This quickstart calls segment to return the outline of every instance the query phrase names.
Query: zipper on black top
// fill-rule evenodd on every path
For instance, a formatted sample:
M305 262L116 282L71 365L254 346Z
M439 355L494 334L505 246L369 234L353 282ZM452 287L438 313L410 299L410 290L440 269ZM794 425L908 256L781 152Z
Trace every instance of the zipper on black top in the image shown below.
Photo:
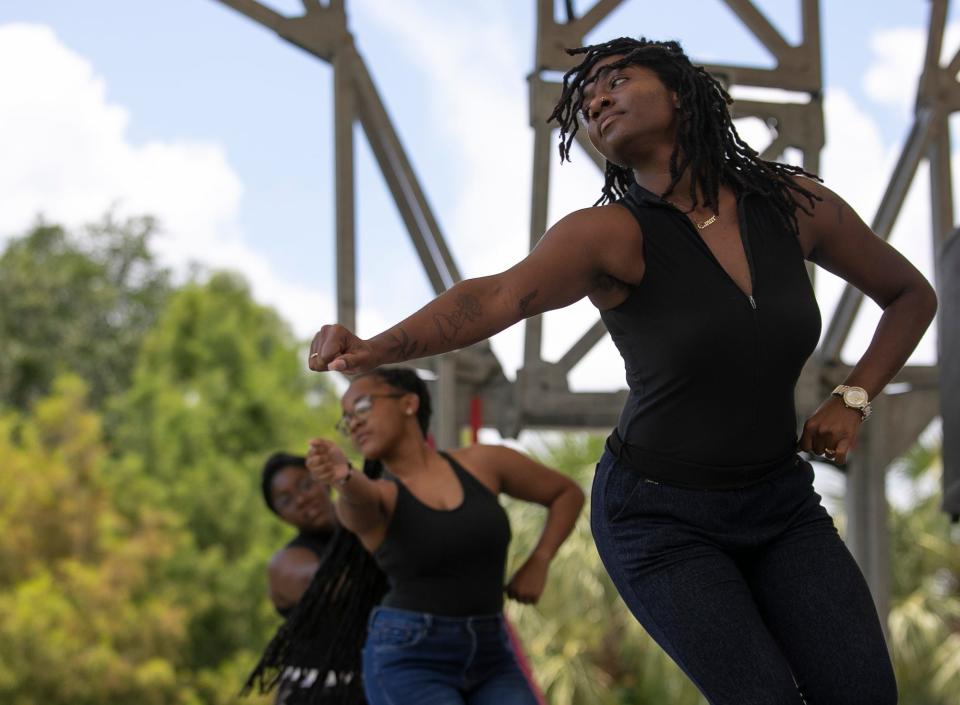
M745 294L733 278L723 267L688 216L671 203L660 198L658 203L661 207L665 207L682 216L687 228L694 236L699 244L725 277L734 285L741 294L745 295L752 309L757 312L758 308L754 294ZM742 196L736 196L736 210L738 230L750 277L751 291L755 292L756 284L752 251L749 244L749 237L745 227L745 219L742 213Z
M746 218L743 212L743 203L744 195L737 195L736 200L737 222L741 241L748 267L751 284L751 293L748 298L752 308L756 311L758 308L754 295L756 292L756 284L755 267L752 251L749 240L749 232L746 223Z

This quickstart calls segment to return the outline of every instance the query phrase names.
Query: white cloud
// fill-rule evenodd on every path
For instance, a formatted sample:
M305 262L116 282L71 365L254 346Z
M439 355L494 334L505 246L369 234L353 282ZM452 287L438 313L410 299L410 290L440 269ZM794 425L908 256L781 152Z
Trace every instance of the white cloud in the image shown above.
M119 215L148 213L158 217L164 231L155 243L162 261L183 273L192 260L210 267L235 269L247 276L258 299L277 307L301 335L308 335L316 321L332 316L333 306L327 293L290 284L271 270L263 258L246 244L237 220L243 188L221 145L180 138L155 139L135 145L126 134L131 117L125 108L108 101L106 83L87 60L64 45L50 28L40 25L12 24L0 26L0 239L25 231L41 212L47 219L73 228L98 219L112 207Z
M911 109L916 96L916 86L922 70L928 33L925 29L909 27L899 27L876 32L870 40L873 63L865 75L863 85L867 95L881 104L899 107L905 112ZM960 43L960 23L953 23L946 26L940 61L943 66L949 61Z

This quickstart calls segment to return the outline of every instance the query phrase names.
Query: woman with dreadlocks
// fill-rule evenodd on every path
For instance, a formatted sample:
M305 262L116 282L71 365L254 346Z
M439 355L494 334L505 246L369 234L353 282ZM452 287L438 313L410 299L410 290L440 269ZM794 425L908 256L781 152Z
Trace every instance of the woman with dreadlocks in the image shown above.
M355 377L342 398L343 417L339 426L369 462L381 464L386 472L380 481L353 471L341 449L327 440L312 440L306 463L315 479L338 488L337 514L344 527L355 534L389 578L390 590L371 615L363 657L364 688L370 705L537 705L537 701L513 651L502 613L504 594L523 603L536 603L544 588L551 559L574 526L585 499L579 487L568 478L507 447L476 445L447 453L434 451L425 438L431 411L427 387L411 368L383 368ZM547 518L536 548L504 587L505 564L511 533L507 516L497 500L499 493L547 506Z
M312 369L355 373L381 364L440 353L481 341L526 317L568 305L586 296L597 307L623 358L630 393L596 472L592 497L592 529L603 562L632 613L714 704L894 703L896 687L877 615L863 578L812 487L813 468L797 456L798 448L843 464L870 409L869 403L902 367L932 319L937 305L932 288L909 262L872 232L844 201L800 168L761 159L738 135L728 112L729 95L703 68L692 65L677 43L622 38L568 52L582 60L564 76L563 92L551 118L559 122L563 158L580 128L607 161L604 193L595 206L574 212L553 225L526 259L501 274L460 282L408 319L367 341L339 326L324 326L314 338L308 361ZM817 344L821 320L804 260L834 272L877 302L884 312L871 343L848 377L807 420L797 440L794 388L802 366Z
M314 480L307 469L305 457L276 452L268 458L262 470L262 491L267 506L283 520L298 529L298 535L272 557L268 570L268 594L277 611L286 618L248 679L243 692L248 692L256 687L262 692L276 691L275 705L365 705L361 675L361 650L365 632L363 626L371 610L384 595L386 578L353 534L342 529L336 519L329 486ZM366 471L376 474L378 469L370 466Z

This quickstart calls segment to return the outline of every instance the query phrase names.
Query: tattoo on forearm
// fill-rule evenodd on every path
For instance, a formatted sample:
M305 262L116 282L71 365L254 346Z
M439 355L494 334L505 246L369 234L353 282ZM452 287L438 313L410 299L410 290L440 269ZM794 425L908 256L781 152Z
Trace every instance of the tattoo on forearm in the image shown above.
M410 337L403 328L398 328L396 333L391 332L388 334L391 342L388 352L392 355L401 360L408 360L417 357L417 353L419 346L418 342Z
M472 322L478 320L482 313L482 307L478 299L471 295L464 294L457 297L455 310L448 314L434 314L433 320L441 337L448 342L453 342L457 334L467 322Z
M538 294L538 289L533 290L521 298L518 302L520 313L526 317L529 306L532 301Z

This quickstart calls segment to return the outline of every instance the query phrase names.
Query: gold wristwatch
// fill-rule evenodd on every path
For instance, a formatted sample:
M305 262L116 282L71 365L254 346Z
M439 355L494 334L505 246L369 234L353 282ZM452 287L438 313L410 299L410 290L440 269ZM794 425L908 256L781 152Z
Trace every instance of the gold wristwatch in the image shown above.
M847 408L855 409L861 413L863 421L870 416L872 409L867 393L863 388L855 386L849 386L840 384L834 389L831 394L840 397Z

